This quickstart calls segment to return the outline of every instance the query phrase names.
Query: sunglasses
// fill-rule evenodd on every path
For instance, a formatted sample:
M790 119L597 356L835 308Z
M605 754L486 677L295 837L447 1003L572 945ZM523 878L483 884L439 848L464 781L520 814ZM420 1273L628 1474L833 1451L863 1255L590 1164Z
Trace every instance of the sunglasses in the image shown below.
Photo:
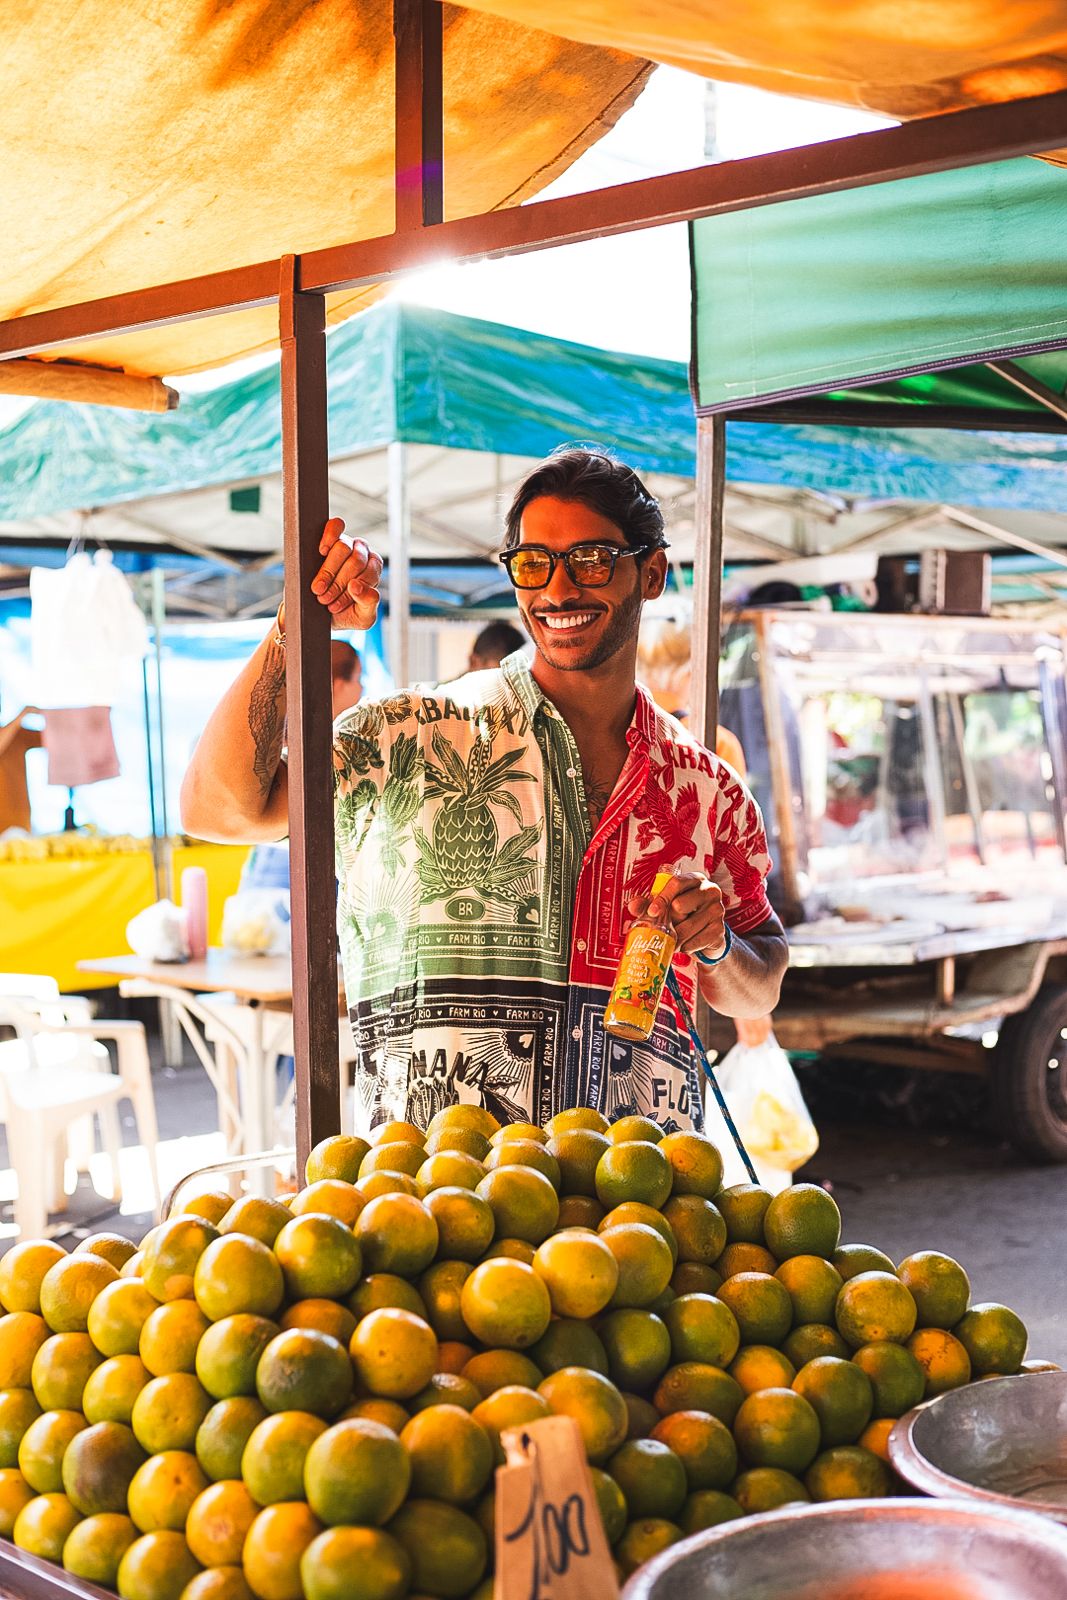
M625 547L590 542L579 544L564 552L558 552L536 545L525 545L503 552L498 558L505 568L513 587L525 590L544 589L551 582L557 563L562 562L573 584L585 588L605 586L611 582L618 560L647 553L652 546Z

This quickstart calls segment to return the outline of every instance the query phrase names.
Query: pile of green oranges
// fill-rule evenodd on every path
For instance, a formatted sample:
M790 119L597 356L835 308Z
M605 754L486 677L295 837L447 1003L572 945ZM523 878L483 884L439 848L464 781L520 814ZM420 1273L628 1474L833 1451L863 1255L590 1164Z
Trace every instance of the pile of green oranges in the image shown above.
M307 1163L305 1188L285 1201L202 1192L135 1246L114 1234L94 1235L69 1255L52 1242L20 1242L0 1260L0 1537L132 1600L492 1600L495 1468L503 1462L502 1433L552 1414L573 1417L583 1440L608 1541L623 1577L682 1536L785 1503L891 1493L886 1444L893 1420L925 1398L980 1377L1022 1369L1028 1335L1018 1316L999 1304L971 1306L968 1278L956 1261L927 1250L896 1265L870 1245L841 1245L838 1206L821 1188L800 1184L775 1197L750 1184L721 1189L722 1161L710 1141L629 1116L611 1125L591 1109L565 1111L546 1125L500 1125L480 1107L451 1105L424 1130L395 1121L377 1129L372 1142L341 1135L318 1146Z

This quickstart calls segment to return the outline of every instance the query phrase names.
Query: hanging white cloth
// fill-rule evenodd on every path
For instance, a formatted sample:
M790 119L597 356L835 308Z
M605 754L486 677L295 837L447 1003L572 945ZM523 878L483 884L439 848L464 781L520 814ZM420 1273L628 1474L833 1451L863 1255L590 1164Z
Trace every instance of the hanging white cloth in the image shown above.
M133 664L140 661L149 649L148 627L126 578L114 565L110 551L98 550L92 555L83 551L73 554L62 569L33 568L30 575L33 696L35 703L45 708L113 705Z

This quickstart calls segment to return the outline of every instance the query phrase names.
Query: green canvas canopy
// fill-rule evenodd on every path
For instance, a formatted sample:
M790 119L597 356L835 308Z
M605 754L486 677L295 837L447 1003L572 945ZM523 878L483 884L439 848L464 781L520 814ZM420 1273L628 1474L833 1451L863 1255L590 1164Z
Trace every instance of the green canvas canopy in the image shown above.
M691 387L700 413L759 413L774 420L912 427L944 426L1064 432L1067 421L1067 261L1063 243L1067 177L1059 168L1025 158L917 177L703 219L691 224L694 332Z

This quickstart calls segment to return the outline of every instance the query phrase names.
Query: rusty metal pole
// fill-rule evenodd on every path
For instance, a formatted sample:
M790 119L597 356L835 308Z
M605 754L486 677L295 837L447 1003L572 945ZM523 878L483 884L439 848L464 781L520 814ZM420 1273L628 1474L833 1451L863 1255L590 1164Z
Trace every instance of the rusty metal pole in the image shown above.
M293 1008L298 1176L313 1144L340 1130L340 1115L331 725L330 616L311 593L311 582L320 565L319 540L329 515L325 319L325 297L299 291L299 262L289 256L283 260L279 300L281 355L285 596L287 655L288 778L291 872Z
M693 612L691 632L691 664L690 719L693 732L709 750L715 751L718 723L719 675L726 462L726 423L721 416L697 418L697 467L694 524ZM695 1021L702 1039L710 1037L711 1009L698 991Z

